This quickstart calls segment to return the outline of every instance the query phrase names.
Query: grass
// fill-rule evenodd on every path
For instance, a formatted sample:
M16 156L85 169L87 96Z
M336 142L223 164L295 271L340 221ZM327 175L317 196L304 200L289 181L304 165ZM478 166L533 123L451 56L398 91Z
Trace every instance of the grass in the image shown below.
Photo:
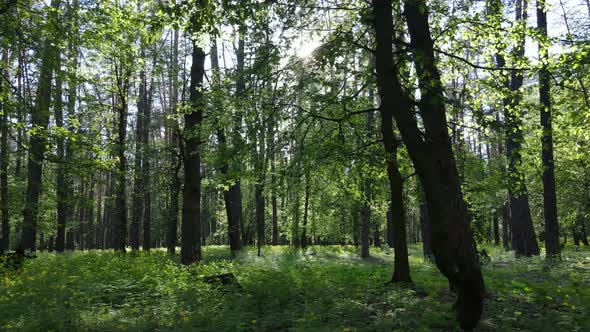
M306 253L286 247L265 247L262 257L257 257L254 249L246 250L233 260L229 260L227 246L209 246L204 249L205 262L197 266L185 267L162 251L121 255L108 251L74 252L63 255L40 253L37 259L27 261L21 271L0 273L0 330L37 331L182 331L186 330L219 331L459 331L451 307L455 296L448 291L447 283L433 264L422 259L419 247L410 247L413 288L386 284L392 272L392 257L384 251L373 249L371 259L361 261L354 247L316 247L308 249ZM483 268L489 294L479 331L590 331L590 251L566 251L561 262L548 265L542 258L514 259L512 254L485 245L493 260ZM234 273L243 288L223 288L203 283L202 276L226 271Z

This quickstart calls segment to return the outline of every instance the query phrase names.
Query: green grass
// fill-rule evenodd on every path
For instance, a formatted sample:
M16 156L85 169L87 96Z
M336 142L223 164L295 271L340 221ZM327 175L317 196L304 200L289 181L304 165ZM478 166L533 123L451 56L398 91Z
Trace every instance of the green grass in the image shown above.
M169 257L164 251L156 250L149 253L119 255L109 251L74 252L63 255L40 253L38 258L27 262L21 271L0 273L0 330L49 331L94 331L151 330L249 331L459 331L451 308L454 297L448 290L447 282L432 264L422 259L419 247L411 247L411 265L414 288L386 284L392 272L392 257L383 251L373 249L373 258L361 261L354 247L313 247L305 253L286 247L266 247L262 257L256 257L254 249L247 250L230 262L227 247L209 246L204 249L205 262L189 268L177 264L177 257ZM550 266L541 258L515 260L512 254L487 246L493 261L483 267L489 294L479 331L590 331L590 251L566 251L561 262ZM222 288L203 283L200 277L226 271L235 273L242 288Z

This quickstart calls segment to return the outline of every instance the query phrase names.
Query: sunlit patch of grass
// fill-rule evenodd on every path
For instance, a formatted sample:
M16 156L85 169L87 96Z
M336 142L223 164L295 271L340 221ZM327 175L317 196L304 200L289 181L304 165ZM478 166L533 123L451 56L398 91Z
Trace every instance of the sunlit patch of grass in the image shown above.
M305 250L279 246L264 246L261 257L257 256L255 248L247 248L232 259L227 246L209 246L204 248L204 262L188 268L178 264L178 256L170 256L163 250L153 250L149 253L128 253L123 255L108 251L77 252L60 255L41 253L37 259L27 261L21 271L4 273L0 280L0 330L21 330L26 331L49 330L61 331L74 330L102 331L143 330L264 331L292 330L299 331L404 331L459 330L451 309L454 296L433 263L423 258L419 246L410 246L410 260L414 286L386 285L392 274L393 254L388 250L371 248L372 259L359 259L359 249L352 246L311 247ZM490 253L493 261L483 266L489 296L480 330L590 331L587 315L590 310L589 278L590 252L570 250L564 253L561 261L549 264L542 258L515 259L513 254L491 246L480 246ZM233 272L242 287L224 288L204 283L201 277L222 272Z

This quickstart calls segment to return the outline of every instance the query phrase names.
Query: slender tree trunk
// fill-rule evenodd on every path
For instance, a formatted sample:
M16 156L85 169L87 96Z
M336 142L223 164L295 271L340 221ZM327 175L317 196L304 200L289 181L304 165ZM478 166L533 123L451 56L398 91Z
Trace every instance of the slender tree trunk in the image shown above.
M143 151L142 157L143 157L142 173L143 201L143 244L142 246L144 251L149 251L151 246L151 194L150 181L151 177L150 172L150 158L151 156L149 146L149 141L151 122L152 92L153 84L153 80L152 80L149 91L147 91L144 107L144 127L142 139Z
M1 228L0 249L0 253L9 249L10 239L9 209L8 200L8 165L9 161L8 152L8 133L9 115L10 111L8 102L0 103L2 111L0 127L0 211ZM5 46L0 63L1 67L0 68L5 78L9 78L8 69L8 48ZM0 82L0 86L4 91L4 84Z
M395 247L394 246L394 239L393 220L391 203L390 201L386 214L386 239L387 245L391 248Z
M143 179L142 169L144 147L143 145L144 125L145 117L146 83L145 70L142 68L140 72L139 93L138 98L136 124L135 147L134 176L132 202L132 211L130 233L129 239L132 250L139 250L140 244L140 228L143 218L143 200L144 196ZM145 59L145 52L142 50L140 57Z
M480 319L483 307L484 284L470 226L466 205L463 199L446 121L444 100L440 78L435 62L432 39L429 32L428 12L425 0L405 1L404 12L408 27L421 94L421 113L425 132L419 129L411 102L402 89L392 52L393 29L392 4L391 0L373 0L374 20L376 36L376 58L377 80L381 101L382 129L385 147L390 159L394 160L392 154L393 128L390 117L394 116L408 151L423 185L430 214L437 217L431 221L431 243L437 266L448 279L451 285L458 293L456 306L461 327L467 330L473 329Z
M363 185L363 193L364 197L363 204L361 208L361 258L368 258L370 255L370 248L369 241L370 243L371 215L370 201L371 191L371 184L369 178L365 178Z
M169 143L168 144L170 152L170 165L169 186L170 198L167 225L167 251L171 254L175 254L177 243L178 222L179 202L179 198L181 185L180 172L182 165L180 158L180 131L177 118L178 88L178 77L179 73L178 66L178 48L179 38L178 31L174 30L172 50L173 54L171 62L172 69L171 72L171 81L170 102L171 118L167 127Z
M127 91L128 82L124 82L119 88L119 97L115 109L117 117L116 155L118 159L117 168L115 175L116 180L114 185L115 197L112 222L113 226L114 249L117 251L125 251L127 242L127 229L128 219L127 215L126 178L127 169L126 146L126 132L128 112L127 99Z
M183 193L181 259L183 264L188 265L199 262L201 258L200 227L201 172L200 137L200 127L202 120L202 112L203 106L202 93L204 70L205 54L202 48L198 46L197 41L193 39L192 62L190 76L190 112L184 115L185 122L184 135L184 182Z
M39 199L42 187L42 177L43 163L47 147L45 132L31 134L29 143L28 172L27 185L23 215L23 220L21 244L21 249L36 251L36 236L38 217ZM49 112L51 100L51 85L53 74L53 67L57 53L57 49L53 44L53 38L51 37L46 39L45 44L42 51L38 90L37 91L36 102L31 115L32 125L44 131L47 130L49 119ZM51 0L51 7L56 10L50 12L49 25L57 26L57 13L60 6L60 0Z
M543 129L542 144L543 178L544 213L545 223L545 235L544 233L546 252L547 256L560 256L559 227L557 215L557 202L555 182L555 169L553 157L552 113L551 97L550 90L550 74L548 68L548 52L547 30L547 12L546 0L537 0L537 24L539 32L543 39L538 46L539 58L543 64L539 72L539 93L541 106L540 111L541 124Z
M255 208L257 235L257 240L258 256L262 255L261 254L261 248L265 242L265 208L264 187L264 183L259 183L255 185Z
M499 227L498 217L497 213L494 213L492 222L493 226L494 238L494 245L497 246L500 244L500 240Z
M309 209L310 191L311 183L309 171L306 171L304 182L305 180L304 204L303 223L301 233L301 246L304 250L309 244L308 225L309 213Z

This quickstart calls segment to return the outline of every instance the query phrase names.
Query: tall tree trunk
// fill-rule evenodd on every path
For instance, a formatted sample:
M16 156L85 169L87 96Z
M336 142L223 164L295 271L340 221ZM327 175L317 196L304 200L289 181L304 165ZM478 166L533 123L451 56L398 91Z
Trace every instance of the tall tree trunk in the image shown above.
M188 265L201 261L200 226L201 171L200 138L200 126L203 118L202 111L204 104L202 96L205 54L202 48L198 46L198 41L193 40L192 45L192 62L190 74L190 94L189 98L190 106L190 112L184 114L185 123L184 134L184 183L183 192L182 225L181 260L183 264Z
M235 189L233 183L229 183L228 188L223 190L223 195L227 219L230 250L233 256L241 247L239 216L234 215L235 208L232 199L236 197ZM220 121L221 115L218 115L216 132L221 158L221 164L219 169L225 181L229 181L229 161L230 157L227 152L227 140L223 123ZM211 53L211 64L213 73L214 83L220 88L221 80L218 59L218 50L217 39L213 37ZM215 104L217 111L222 112L220 100L216 99Z
M114 249L117 251L125 251L127 242L127 223L128 225L126 187L127 159L125 154L126 148L126 132L128 112L127 96L128 82L122 81L118 88L118 99L115 106L115 110L117 118L117 136L115 141L116 147L116 155L118 159L117 166L114 176L116 179L114 185L114 190L115 198L112 221L113 229ZM124 70L121 64L120 72Z
M56 172L56 177L57 223L56 252L63 252L65 248L65 229L69 211L68 204L71 199L68 185L66 177L66 166L67 161L65 157L66 142L65 138L60 135L57 139L57 154L59 161ZM64 125L62 106L62 81L60 73L61 62L58 56L56 63L56 68L55 72L56 76L56 87L54 108L56 127L63 129Z
M144 147L143 144L144 127L146 102L146 79L145 70L143 67L140 72L139 93L138 98L136 124L135 147L134 176L132 203L132 211L130 233L129 239L132 250L139 250L140 244L140 226L142 223L144 210L143 205L144 192L142 168ZM140 55L142 59L146 57L143 48Z
M557 202L555 182L555 169L553 157L552 113L551 97L550 90L550 74L548 68L548 58L547 21L547 12L546 0L537 0L537 24L540 36L544 38L538 45L539 58L542 63L542 67L539 71L539 93L541 106L540 111L540 119L543 130L542 143L543 183L544 212L545 224L545 235L544 233L546 252L547 256L560 256L559 227L557 213Z
M308 237L309 239L308 230L309 209L310 189L310 176L309 171L306 171L304 180L305 182L304 203L304 207L303 222L301 234L301 246L304 250L308 245Z
M510 86L511 96L505 100L506 138L506 152L508 161L509 203L509 217L512 235L512 246L517 256L524 256L539 255L539 250L531 216L525 177L521 169L522 159L520 151L523 139L522 124L522 117L519 110L521 106L522 94L520 90L523 84L523 75L522 71L512 70L511 75ZM516 22L525 27L527 18L526 12L528 0L516 0ZM520 38L513 51L516 59L524 58L525 38L523 31ZM502 68L504 65L499 63Z
M0 249L0 253L9 249L10 239L9 209L8 200L8 165L9 161L8 152L8 133L9 115L10 111L8 102L0 103L2 112L0 126L0 211L1 228ZM0 70L6 79L9 77L8 68L8 47L5 47L0 62ZM4 84L0 82L0 86L4 92Z
M179 198L181 185L180 172L182 165L180 158L180 131L178 121L176 118L177 114L178 94L178 77L179 73L178 64L178 53L179 35L178 30L174 30L172 50L173 54L171 62L171 81L170 102L171 118L167 127L168 139L168 143L170 154L170 161L169 188L170 198L167 225L167 250L169 254L174 254L176 250L178 226Z
M423 0L405 2L404 14L408 25L421 94L421 111L425 132L419 129L411 102L402 89L392 52L393 29L392 4L391 0L373 0L374 20L376 36L376 58L377 80L381 101L382 129L385 147L390 159L393 159L392 153L393 129L390 117L394 116L408 151L423 185L430 214L438 217L431 219L431 240L432 250L438 267L458 293L456 306L461 327L468 330L473 329L479 321L483 308L484 285L469 221L466 205L463 199L457 170L447 129L444 100L440 76L436 67L432 40L429 29L427 5Z
M143 195L143 242L142 246L144 251L149 251L151 246L151 210L150 165L150 158L151 156L149 146L149 141L151 122L152 92L153 84L153 79L145 99L144 110L144 127L142 139L143 151L142 179Z
M235 181L229 186L229 199L231 203L231 216L232 220L229 228L236 236L233 238L235 251L241 249L242 243L247 242L246 231L244 224L242 208L241 178L241 160L237 159L232 162L232 170L236 175ZM245 54L245 36L246 30L245 26L240 26L239 31L238 49L236 56L236 69L237 75L235 96L238 99L242 98L245 90L245 76L244 72ZM242 125L242 110L235 110L234 121L234 127L232 140L233 142L233 152L236 153L241 149L243 144L241 135ZM238 237L242 236L241 241Z
M43 162L47 148L46 139L44 131L47 130L49 119L49 112L51 100L51 85L53 74L53 67L57 54L57 50L53 43L53 36L46 39L41 55L41 62L38 87L35 105L31 112L32 126L41 129L40 133L31 134L29 146L27 186L23 216L23 220L21 244L21 249L36 251L36 234L38 218L39 199L42 187L42 180ZM50 12L48 25L56 26L58 23L58 19L57 15L60 4L60 0L51 0L51 6L54 10Z

